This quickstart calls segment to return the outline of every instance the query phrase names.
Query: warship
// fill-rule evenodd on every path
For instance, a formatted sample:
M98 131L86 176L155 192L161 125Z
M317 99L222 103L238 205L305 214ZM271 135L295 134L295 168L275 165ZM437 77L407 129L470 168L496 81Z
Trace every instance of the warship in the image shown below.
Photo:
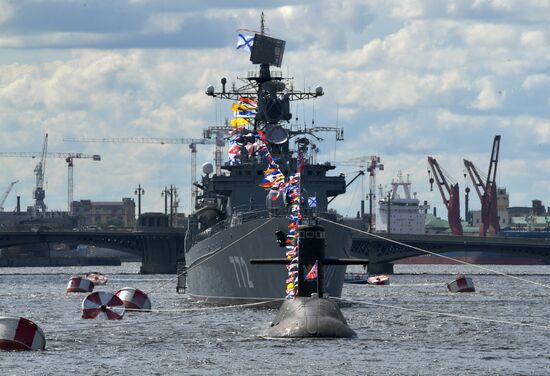
M343 128L293 124L290 102L321 97L324 93L320 85L313 91L295 91L291 78L284 78L282 72L270 67L280 67L286 41L269 37L265 32L262 14L261 30L250 37L239 35L245 47L250 47L250 61L259 68L238 79L244 83L239 88L234 84L227 88L225 78L221 79L221 91L216 91L212 85L207 87L206 95L230 101L235 116L230 125L205 128L205 137L217 134L217 141L229 140L228 161L222 164L219 147L216 154L216 170L211 163L204 163L200 182L196 182L195 211L189 216L185 244L185 265L178 265L178 292L186 292L193 300L217 304L238 304L284 300L288 269L277 265L253 265L251 259L277 259L285 256L290 219L293 214L285 196L275 189L268 173L270 167L276 163L286 180L292 176L299 176L301 191L301 217L304 223L316 223L322 218L337 221L336 212L329 213L328 206L330 199L346 192L346 183L344 174L328 175L336 167L329 162L317 164L316 155L319 149L316 145L323 140L318 133L333 132L338 140L343 140ZM348 258L352 242L350 230L326 221L323 236L326 240L326 256L334 258ZM346 265L326 266L323 291L329 296L340 297L344 280Z

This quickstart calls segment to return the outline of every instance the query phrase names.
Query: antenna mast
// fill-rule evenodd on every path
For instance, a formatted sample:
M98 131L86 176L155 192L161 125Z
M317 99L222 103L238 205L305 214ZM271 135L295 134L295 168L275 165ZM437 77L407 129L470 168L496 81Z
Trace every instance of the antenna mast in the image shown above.
M261 16L261 30L260 30L262 35L265 35L264 17L264 13L262 11Z

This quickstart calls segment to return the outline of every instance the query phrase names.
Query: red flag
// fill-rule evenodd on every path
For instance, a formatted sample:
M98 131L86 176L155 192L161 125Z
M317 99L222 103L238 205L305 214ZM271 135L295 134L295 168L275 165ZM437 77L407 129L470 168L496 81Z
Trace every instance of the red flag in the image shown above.
M307 274L306 276L306 280L310 280L317 279L318 277L318 265L317 260L315 263Z

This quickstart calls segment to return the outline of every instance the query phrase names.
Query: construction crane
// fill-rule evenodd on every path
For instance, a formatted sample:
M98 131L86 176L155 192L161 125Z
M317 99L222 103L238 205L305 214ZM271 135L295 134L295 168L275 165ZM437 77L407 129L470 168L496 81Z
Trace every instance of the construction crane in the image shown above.
M230 126L227 118L224 126L210 126L203 130L203 139L210 139L215 136L215 145L216 145L214 157L216 171L216 175L221 175L222 154L222 150L225 145L224 138L224 134L228 135L234 128Z
M369 176L369 192L367 195L369 199L369 221L370 225L369 228L372 228L373 224L373 202L375 202L376 196L375 192L376 190L376 170L384 171L384 165L380 161L380 157L372 155L370 156L362 156L354 158L346 162L339 163L337 164L342 166L349 165L358 166L359 168L364 169L368 172ZM361 213L363 216L364 210L364 202L362 199L361 204ZM362 191L362 198L364 194Z
M17 179L16 181L12 181L9 186L4 193L1 199L0 200L0 212L2 212L4 211L4 207L3 206L6 200L14 185L19 182Z
M43 188L44 175L45 171L45 158L64 158L68 165L68 211L72 213L72 206L74 187L74 175L73 171L74 165L74 159L91 159L94 161L100 161L101 159L100 155L89 155L81 153L62 153L14 152L0 152L0 157L25 157L34 158L41 157L41 161L37 165L34 170L37 177L37 185L34 191L35 205L34 209L36 213L45 212L46 206L43 201L45 196L45 192Z
M216 144L216 141L207 139L179 138L157 138L136 137L132 138L63 138L63 141L70 142L92 142L115 143L126 143L159 144L188 144L191 152L191 182L190 186L191 192L191 210L194 208L197 195L197 188L193 185L196 181L196 151L197 153L196 145L201 144Z
M460 204L459 187L458 183L453 183L449 175L443 172L443 170L439 165L436 159L429 156L428 161L431 171L428 170L430 177L430 188L432 191L434 179L438 187L445 206L446 206L448 214L448 222L453 235L463 235L463 230L460 217Z
M35 217L39 213L45 213L46 209L46 206L44 202L45 195L45 191L43 187L44 183L47 153L48 134L46 133L44 138L42 152L40 156L40 160L35 167L34 172L36 176L36 183L35 188L33 192L33 197L35 201L34 210Z
M464 159L464 164L481 202L481 222L479 232L480 236L495 236L500 230L500 226L498 214L496 176L501 136L497 134L494 138L488 172L485 178L485 183L480 172L471 161Z

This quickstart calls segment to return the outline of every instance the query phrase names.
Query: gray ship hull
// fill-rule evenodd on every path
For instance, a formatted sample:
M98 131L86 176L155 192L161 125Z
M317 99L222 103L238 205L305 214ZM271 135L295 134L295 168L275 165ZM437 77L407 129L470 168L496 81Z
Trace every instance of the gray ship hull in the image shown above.
M192 246L186 254L187 268L187 292L193 300L221 304L237 304L268 301L285 298L287 271L286 265L265 265L251 264L249 259L276 258L285 259L286 248L277 246L275 231L280 230L286 233L289 221L286 217L257 218L243 223L239 223L212 234L199 234L204 238ZM347 258L351 247L351 234L347 229L328 223L323 223L326 235L326 257ZM325 270L325 294L340 298L344 280L346 266L327 266Z

